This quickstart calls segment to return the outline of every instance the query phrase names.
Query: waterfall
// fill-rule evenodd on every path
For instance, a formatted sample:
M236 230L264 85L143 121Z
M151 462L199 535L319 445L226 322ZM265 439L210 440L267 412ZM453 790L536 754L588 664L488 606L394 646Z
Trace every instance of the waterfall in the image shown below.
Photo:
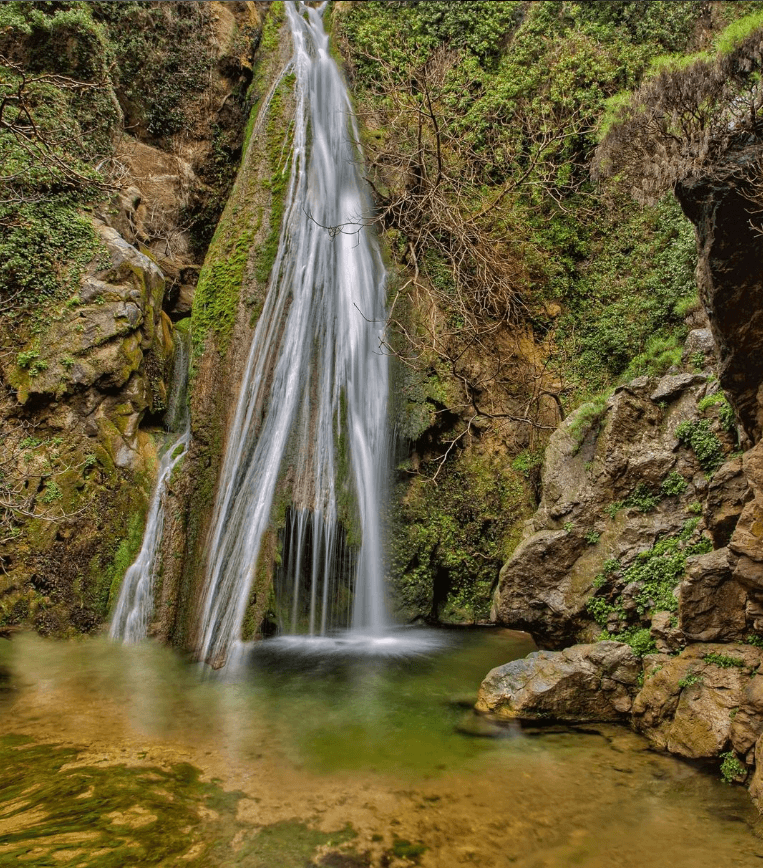
M164 497L172 472L185 455L190 439L190 418L188 410L187 393L190 352L190 333L179 329L174 332L176 341L173 369L173 378L165 420L169 433L161 449L157 482L151 499L141 548L135 560L125 574L109 632L110 637L128 642L136 642L146 637L149 623L153 612L153 593L156 576L160 566L164 519Z
M280 239L268 295L256 328L223 461L208 544L206 581L201 602L199 656L206 661L221 662L240 637L264 534L270 525L275 496L286 488L291 505L284 540L286 582L292 581L295 629L300 609L306 610L305 632L316 636L344 623L332 609L337 587L337 563L347 574L345 583L354 590L351 621L353 630L376 636L384 632L387 621L383 584L383 558L380 514L386 477L388 361L380 347L385 320L385 272L375 233L361 224L371 205L358 165L356 122L340 71L331 57L319 9L285 3L294 49L291 67L295 74L295 110L292 152ZM358 544L351 555L347 553L348 524L357 526L351 534Z

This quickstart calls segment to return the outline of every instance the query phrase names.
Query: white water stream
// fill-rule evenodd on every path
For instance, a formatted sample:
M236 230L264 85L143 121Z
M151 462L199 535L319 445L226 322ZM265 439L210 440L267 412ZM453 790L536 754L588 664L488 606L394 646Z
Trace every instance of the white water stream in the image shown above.
M161 550L164 522L164 497L172 472L186 453L190 439L190 420L187 401L187 393L190 352L190 335L186 332L176 331L176 344L170 402L166 415L167 426L170 432L161 450L157 481L150 505L141 548L135 560L125 574L109 632L110 637L128 642L136 642L146 637L154 605L154 584L161 562Z
M387 627L380 514L383 488L386 481L388 362L380 347L385 318L385 272L374 232L360 225L371 206L358 166L356 125L345 84L330 54L321 16L323 10L285 3L294 47L290 68L295 74L295 110L290 175L280 239L268 296L256 328L223 463L207 552L207 576L201 606L199 657L220 663L239 642L264 533L268 528L278 484L287 486L292 505L289 533L292 556L294 628L300 608L307 611L305 630L311 636L325 633L341 621L334 611L337 562L350 563L354 588L351 625L355 634L381 636ZM343 556L345 536L340 519L340 498L350 491L362 543L351 559ZM309 572L308 599L300 601L300 576ZM325 229L355 222L356 227L336 233Z

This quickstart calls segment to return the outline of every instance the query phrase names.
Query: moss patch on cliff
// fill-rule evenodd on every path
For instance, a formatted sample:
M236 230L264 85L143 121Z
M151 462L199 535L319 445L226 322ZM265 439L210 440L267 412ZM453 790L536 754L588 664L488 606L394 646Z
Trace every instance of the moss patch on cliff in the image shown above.
M216 231L199 277L192 312L194 353L197 358L204 350L208 336L214 335L217 350L226 353L238 313L238 306L245 284L254 277L262 288L266 284L277 252L284 198L288 182L291 130L286 121L287 112L286 97L293 90L294 76L287 76L280 84L269 105L265 136L265 150L269 172L268 176L258 183L252 177L253 167L245 171L239 183L239 190L232 197ZM261 292L257 291L248 299L252 304L251 326L255 324L261 308ZM253 257L254 275L248 275L246 269ZM267 231L263 238L261 229L267 218ZM263 191L268 195L267 206L261 195Z
M445 468L435 483L423 476L399 480L399 507L391 521L391 582L399 615L408 621L417 618L446 622L471 622L485 620L489 617L492 592L497 582L498 572L519 541L519 523L532 510L533 496L526 478L508 464L505 455L488 455L475 446L462 455L458 463Z

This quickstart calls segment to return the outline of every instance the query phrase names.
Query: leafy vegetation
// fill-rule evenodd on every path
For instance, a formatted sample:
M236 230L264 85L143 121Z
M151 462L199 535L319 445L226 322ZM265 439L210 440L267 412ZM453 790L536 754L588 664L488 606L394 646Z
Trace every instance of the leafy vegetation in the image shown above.
M716 434L712 430L710 423L706 420L686 420L678 425L676 429L676 436L680 443L692 449L701 467L707 472L711 472L719 467L724 462L724 454L722 445Z
M747 774L746 768L739 760L733 750L720 755L721 762L720 771L723 780L727 783L732 783L735 779Z
M681 474L676 471L671 471L661 484L660 491L664 497L668 497L677 496L683 493L687 489L688 485L687 481Z
M634 508L641 512L648 512L655 508L660 502L660 495L654 493L646 483L640 481L623 503L626 506Z
M602 571L594 581L595 595L588 600L586 609L596 623L603 627L607 626L615 615L619 625L613 634L605 632L600 638L613 638L637 645L639 649L650 648L648 623L655 611L677 612L678 604L675 589L684 576L687 557L705 552L712 548L711 540L703 536L697 536L698 519L689 519L678 534L658 541L652 548L638 554L632 564L624 569L616 559L605 560ZM627 601L623 595L625 588L629 588Z
M762 16L756 11L732 24L717 37L715 49L667 59L656 66L634 92L614 105L594 165L595 171L602 176L617 174L619 180L644 202L654 202L690 175L712 176L730 150L742 143L746 145L760 139L759 114L762 107L758 66L763 35Z
M721 668L746 668L747 666L744 660L726 655L711 652L703 656L703 661L717 666Z
M725 430L733 436L736 432L736 422L733 408L722 391L719 391L711 395L706 396L698 402L698 411L704 412L711 408L715 408L719 419Z
M445 468L434 487L424 475L400 478L399 506L390 524L391 552L391 583L401 615L407 619L422 617L430 620L457 621L485 620L489 614L492 593L500 568L518 541L518 521L527 515L531 503L527 481L498 458L481 455L473 451L464 456L457 466Z
M389 348L403 360L410 383L419 375L421 394L427 393L436 370L437 398L410 402L418 415L407 425L439 460L419 464L412 485L418 489L422 472L439 479L450 467L456 472L468 440L500 441L508 456L540 452L553 421L548 399L554 400L560 419L582 405L568 427L577 444L602 421L611 386L641 374L660 375L679 363L688 323L699 307L694 277L696 258L694 231L671 195L638 210L616 184L593 186L589 173L610 99L639 85L656 58L709 47L714 27L747 11L736 3L716 3L711 21L704 6L688 2L389 3L371 1L335 7L331 29L351 79L361 123L361 138L378 209L366 219L383 229L396 265ZM671 478L665 491L638 492L636 508L650 509L664 496L676 496L681 483ZM515 468L533 482L523 456ZM531 335L532 353L519 337Z

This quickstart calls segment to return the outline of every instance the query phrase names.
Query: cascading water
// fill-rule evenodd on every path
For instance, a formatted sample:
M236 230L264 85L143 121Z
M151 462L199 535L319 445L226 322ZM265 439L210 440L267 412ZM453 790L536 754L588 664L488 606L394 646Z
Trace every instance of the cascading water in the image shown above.
M136 642L146 637L149 623L153 612L153 593L156 575L161 563L160 551L162 542L164 521L164 495L173 470L185 455L190 439L190 418L187 399L190 352L190 334L184 330L176 330L176 342L170 402L165 418L170 434L162 448L157 481L150 505L141 548L136 559L125 574L109 633L110 637L128 642Z
M349 97L336 64L330 56L320 10L288 2L286 8L294 46L295 110L290 174L278 251L271 275L271 287L254 335L222 469L209 540L206 583L201 605L200 658L220 663L239 640L262 543L278 486L286 486L292 506L286 536L291 559L284 569L293 588L293 629L300 621L311 636L324 633L341 622L335 603L346 606L347 593L338 593L337 564L345 564L354 593L351 624L354 631L379 636L386 628L380 512L386 477L388 360L380 348L385 316L385 270L374 233L361 224L371 205L357 166L357 131ZM360 546L351 557L344 550L348 512L359 527ZM326 230L355 222L357 231ZM346 509L347 492L355 506Z

